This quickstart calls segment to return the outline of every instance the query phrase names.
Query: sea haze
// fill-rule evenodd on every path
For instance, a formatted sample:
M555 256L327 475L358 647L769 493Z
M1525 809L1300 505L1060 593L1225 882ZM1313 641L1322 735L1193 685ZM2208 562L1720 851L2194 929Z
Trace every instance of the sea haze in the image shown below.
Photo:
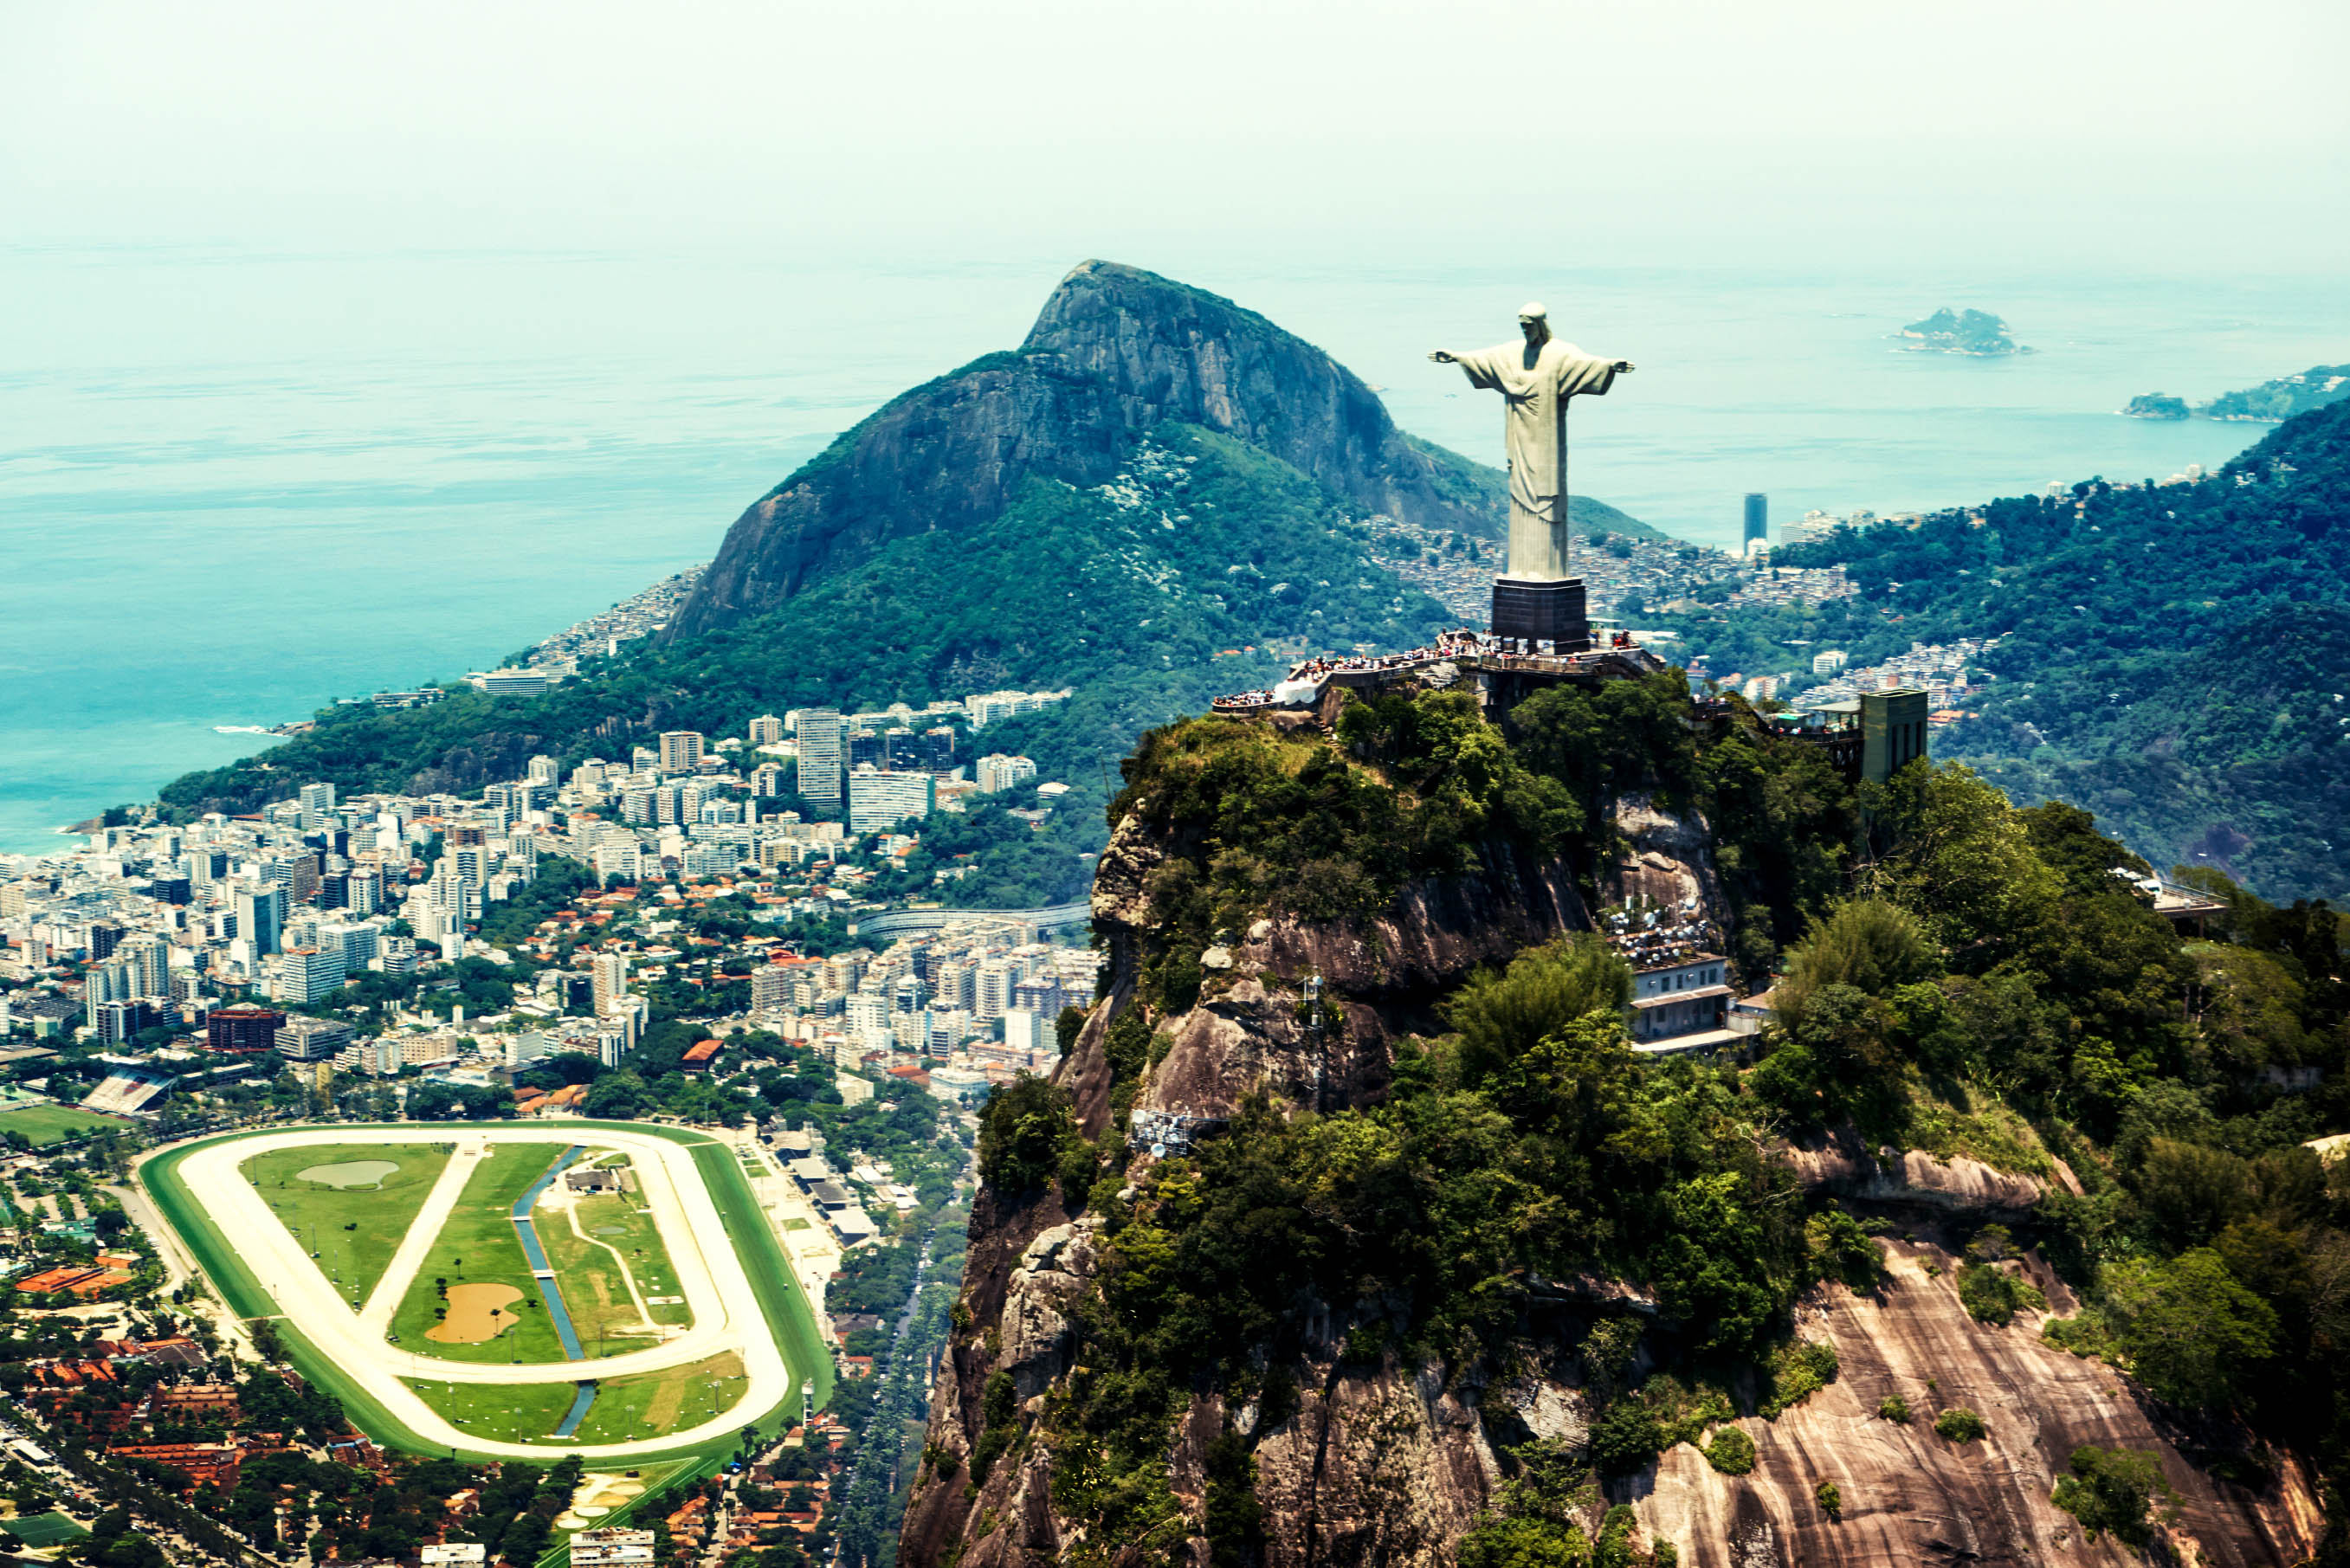
M890 394L1018 338L1069 258L929 265L816 265L763 256L493 254L363 256L113 249L0 251L0 288L28 307L0 325L0 515L16 633L0 658L0 849L40 851L62 825L255 747L213 726L276 722L345 697L485 666L712 552L728 522L765 488ZM1826 266L1587 272L1546 262L1441 271L1121 255L1226 295L1325 347L1378 387L1406 428L1488 462L1498 460L1498 410L1424 353L1503 340L1526 296L1542 297L1563 336L1640 367L1608 397L1575 409L1573 483L1656 524L1707 544L1733 541L1743 491L1767 491L1775 522L1814 508L1923 509L2086 477L2137 478L2225 461L2265 426L2132 421L2113 413L2135 392L2168 391L2196 399L2350 355L2350 298L2318 280L1842 275ZM1896 352L1887 333L1943 304L1997 311L2038 354L1989 361Z

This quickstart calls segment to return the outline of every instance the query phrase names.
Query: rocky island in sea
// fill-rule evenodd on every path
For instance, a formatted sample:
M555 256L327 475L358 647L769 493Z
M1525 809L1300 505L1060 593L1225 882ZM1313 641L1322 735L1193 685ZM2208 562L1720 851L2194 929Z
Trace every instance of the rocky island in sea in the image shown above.
M1958 313L1946 306L1923 319L1908 324L1895 335L1904 351L1945 353L1979 357L2000 357L2033 351L2016 343L2002 317L1972 307Z
M2190 417L2189 406L2183 398L2163 393L2149 393L2133 397L2122 411L2127 417L2162 421L2182 421Z

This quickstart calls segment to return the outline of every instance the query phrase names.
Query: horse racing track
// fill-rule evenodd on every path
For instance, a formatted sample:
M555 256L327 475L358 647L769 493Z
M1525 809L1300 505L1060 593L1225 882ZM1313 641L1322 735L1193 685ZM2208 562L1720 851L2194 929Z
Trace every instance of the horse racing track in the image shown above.
M276 1322L296 1367L341 1398L352 1419L380 1442L417 1451L547 1459L577 1452L594 1464L709 1456L802 1408L799 1389L828 1382L829 1363L808 1306L729 1145L691 1130L619 1123L332 1125L229 1135L164 1150L141 1162L137 1178L172 1232L235 1315Z

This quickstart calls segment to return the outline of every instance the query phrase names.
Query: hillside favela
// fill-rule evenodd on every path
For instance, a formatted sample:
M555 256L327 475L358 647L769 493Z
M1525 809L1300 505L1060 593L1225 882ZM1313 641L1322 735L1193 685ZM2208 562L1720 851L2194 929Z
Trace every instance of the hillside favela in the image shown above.
M28 308L0 327L0 522L16 587L0 737L0 1561L71 1568L1806 1568L1812 1564L2350 1566L2350 335L2345 20L2298 0L1992 9L1947 21L1809 0L1707 16L1584 5L1087 7L296 8L208 17L138 0L11 21L0 273Z

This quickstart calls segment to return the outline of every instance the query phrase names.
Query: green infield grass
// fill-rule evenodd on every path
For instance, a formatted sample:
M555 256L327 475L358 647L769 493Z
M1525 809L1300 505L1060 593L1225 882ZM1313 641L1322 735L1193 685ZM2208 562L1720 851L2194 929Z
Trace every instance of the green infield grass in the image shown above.
M519 1143L497 1146L481 1158L391 1319L392 1331L403 1351L459 1362L559 1363L567 1359L511 1219L513 1205L545 1173L561 1151L550 1144ZM478 1339L435 1339L432 1331L482 1333L480 1314L466 1312L464 1303L477 1297L500 1303L496 1332Z
M575 1434L559 1439L549 1435L572 1407L576 1391L573 1382L499 1386L437 1382L429 1378L402 1379L434 1409L467 1432L487 1440L544 1443L556 1454L576 1448L654 1438L702 1423L731 1409L748 1386L739 1355L731 1351L703 1360L660 1371L599 1380L594 1403Z
M739 1355L731 1351L684 1366L602 1381L595 1402L571 1441L577 1443L610 1443L651 1438L700 1424L732 1410L746 1390L747 1381Z
M574 1401L576 1389L573 1381L507 1386L452 1384L413 1377L400 1379L432 1407L467 1434L489 1441L536 1441L557 1427Z
M570 1199L583 1240L561 1210L540 1204L537 1228L581 1342L591 1356L642 1348L658 1341L639 1331L642 1321L628 1288L630 1277L648 1302L647 1312L655 1324L690 1326L693 1314L681 1301L678 1274L650 1213L639 1207L639 1198L634 1194L584 1195Z
M88 1132L120 1128L129 1125L122 1118L63 1106L36 1105L0 1113L0 1132L17 1132L36 1147L50 1146Z
M253 1157L238 1168L349 1301L363 1302L380 1278L451 1157L453 1144L403 1143L337 1145L283 1149Z
M738 1167L724 1146L692 1129L649 1124L577 1123L579 1132L633 1132L688 1146L744 1267L795 1383L784 1403L744 1422L771 1436L799 1417L802 1387L813 1393L818 1409L827 1404L833 1383L833 1366L809 1306ZM186 1155L213 1144L264 1134L231 1133L167 1150L142 1164L136 1179L195 1258L213 1289L234 1313L249 1318L275 1312L270 1294L176 1175ZM408 1452L487 1460L494 1456L427 1441L390 1415L362 1382L319 1352L296 1326L280 1322L290 1361L311 1382L339 1400L350 1419L378 1442ZM718 1469L736 1449L734 1440L717 1438L628 1460L651 1486L691 1480ZM448 1128L404 1123L385 1127L386 1136L414 1141L445 1135ZM622 1508L602 1523L617 1522L630 1511Z

